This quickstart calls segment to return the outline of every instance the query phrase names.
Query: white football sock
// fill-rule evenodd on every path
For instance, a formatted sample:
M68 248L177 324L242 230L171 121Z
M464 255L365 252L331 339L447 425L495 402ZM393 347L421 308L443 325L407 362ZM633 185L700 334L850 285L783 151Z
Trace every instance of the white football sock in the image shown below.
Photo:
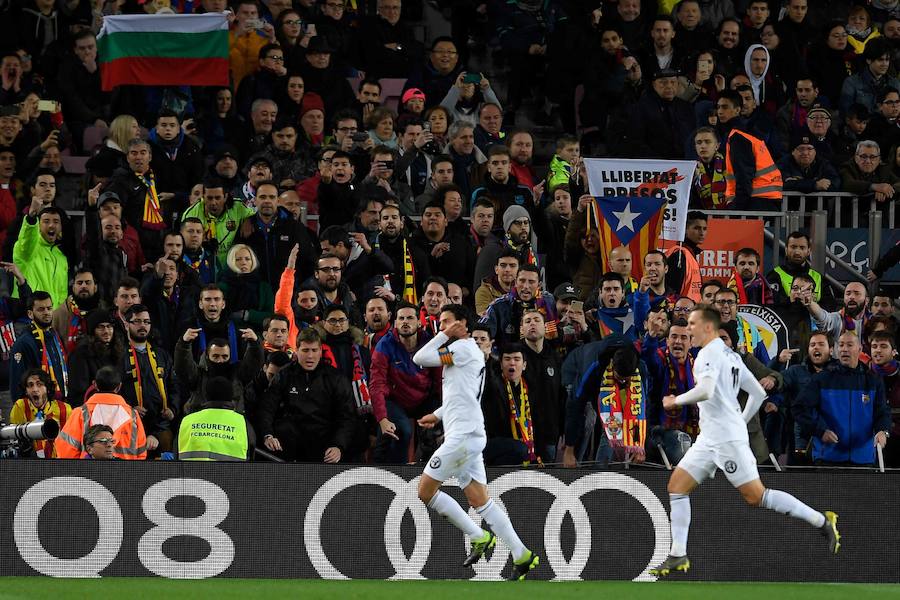
M689 529L691 518L691 509L689 496L681 494L670 494L670 513L672 540L670 555L677 557L685 556Z
M492 499L489 499L487 503L475 509L484 519L489 525L491 529L511 550L514 562L519 562L525 557L528 551L516 533L510 520L507 514L496 505Z
M476 540L482 537L484 533L482 529L474 523L465 510L451 497L442 491L438 490L427 506L432 509L449 520L455 526L466 534L471 538Z
M803 520L817 528L821 528L825 523L825 516L821 513L813 509L790 494L782 491L771 489L766 489L763 495L761 506L765 508Z

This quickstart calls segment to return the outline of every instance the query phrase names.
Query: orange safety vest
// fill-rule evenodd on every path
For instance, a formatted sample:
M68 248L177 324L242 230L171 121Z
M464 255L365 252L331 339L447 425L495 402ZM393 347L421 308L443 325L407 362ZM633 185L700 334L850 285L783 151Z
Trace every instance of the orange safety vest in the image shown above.
M764 198L781 201L782 197L783 182L781 173L775 164L765 142L751 135L733 128L728 137L729 142L735 134L742 136L751 143L755 160L755 171L751 186L751 197ZM726 198L733 199L736 193L736 184L733 165L731 159L731 153L728 145L725 158Z
M114 429L115 446L112 454L119 460L145 460L147 456L146 437L142 422L135 408L128 405L122 397L117 394L105 393L95 393L79 408L73 410L66 423L56 438L55 447L57 458L70 459L78 459L85 456L84 437L91 425L106 424Z
M681 288L678 292L679 296L691 298L695 303L701 303L702 278L699 263L691 250L683 246L678 246L674 246L666 250L666 256L670 257L676 252L680 251L684 257L685 263L685 273Z

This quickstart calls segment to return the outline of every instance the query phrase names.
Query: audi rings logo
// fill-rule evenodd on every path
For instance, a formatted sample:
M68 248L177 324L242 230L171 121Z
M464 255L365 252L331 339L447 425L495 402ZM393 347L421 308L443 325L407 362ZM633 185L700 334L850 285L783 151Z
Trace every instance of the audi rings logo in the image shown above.
M668 554L671 539L666 510L658 498L646 485L628 476L616 473L597 473L583 476L568 485L546 472L528 470L504 474L488 485L492 498L504 509L500 496L517 488L541 489L554 497L544 524L544 545L547 562L554 572L554 581L580 580L589 558L592 538L590 517L581 499L586 493L601 490L609 490L628 494L640 503L650 516L654 531L654 550L647 565L633 581L655 581L656 577L649 574L649 568L662 562ZM329 579L350 579L333 565L323 549L320 533L325 508L338 494L358 485L375 485L391 490L394 494L384 519L384 536L387 555L395 571L391 579L425 579L422 573L431 552L432 530L429 510L417 497L418 476L409 482L391 472L371 467L359 467L339 473L324 483L311 499L304 521L304 543L313 566L321 577ZM510 555L509 549L499 541L490 559L483 559L474 565L475 580L499 580ZM406 511L410 513L416 534L411 554L408 558L396 540L400 537L401 522ZM571 515L575 532L575 546L570 559L566 560L561 545L561 530L565 514ZM470 514L480 524L481 518L470 508Z

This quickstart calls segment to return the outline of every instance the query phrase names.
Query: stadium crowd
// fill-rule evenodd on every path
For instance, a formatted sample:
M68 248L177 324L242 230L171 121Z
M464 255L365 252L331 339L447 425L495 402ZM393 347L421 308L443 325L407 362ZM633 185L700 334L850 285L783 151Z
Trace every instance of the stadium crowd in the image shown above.
M52 417L63 427L57 441L36 441L31 450L40 457L243 459L257 446L286 461L403 463L428 459L441 437L414 422L440 405L441 369L417 367L411 356L435 333L444 304L466 304L487 363L482 403L488 437L487 464L678 461L699 431L696 405L664 411L661 398L692 388L692 348L686 320L697 303L713 304L722 315L721 338L745 360L770 395L749 430L760 463L773 455L790 464L871 465L881 444L888 466L899 467L900 402L894 293L852 282L836 293L810 265L810 236L791 232L782 264L767 266L751 247L738 253L730 282L702 281L698 261L710 217L718 210L776 210L783 190L803 192L848 191L887 207L900 189L900 3L896 0L509 0L374 0L24 0L0 3L0 241L3 257L0 345L9 367L10 424ZM96 34L107 15L225 11L228 15L231 86L123 86L103 92ZM605 250L585 219L590 204L582 156L698 160L684 245L636 256L625 246ZM742 304L771 305L788 326L788 347L771 357L756 327L737 313ZM420 23L426 8L447 14L452 35L422 39ZM467 67L478 52L494 56L497 82ZM871 268L872 284L900 260L900 245ZM552 130L550 161L539 160L536 149ZM87 157L84 174L66 172L77 156ZM395 97L384 92L399 79Z

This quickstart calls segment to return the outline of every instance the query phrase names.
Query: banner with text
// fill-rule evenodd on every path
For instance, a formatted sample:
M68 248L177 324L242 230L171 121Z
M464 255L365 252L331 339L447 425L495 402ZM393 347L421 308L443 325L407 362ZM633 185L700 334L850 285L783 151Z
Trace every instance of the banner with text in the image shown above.
M687 161L584 158L590 194L596 197L654 197L666 200L660 239L680 241L684 240L687 213L696 161Z
M764 250L764 222L760 220L747 220L716 218L711 218L708 222L708 229L706 238L702 246L703 250L699 258L701 274L704 281L714 279L726 284L732 274L737 252L745 247L754 248L762 257Z
M502 542L486 557L471 567L461 566L469 547L464 535L417 499L420 467L377 468L364 465L330 465L97 461L1 460L0 469L0 576L43 575L57 577L155 576L184 579L212 578L443 579L498 580L511 569L510 551ZM691 569L685 579L705 581L759 581L900 582L900 513L892 508L900 494L900 473L880 474L873 472L762 473L763 483L790 492L815 507L840 513L845 543L836 561L819 532L802 521L769 511L749 508L723 476L708 481L692 496ZM670 472L636 468L624 472L545 468L488 470L489 492L504 505L522 541L542 558L532 578L550 580L608 579L654 581L649 569L665 559L671 544L666 487ZM463 492L453 484L442 488L456 500L465 504Z

